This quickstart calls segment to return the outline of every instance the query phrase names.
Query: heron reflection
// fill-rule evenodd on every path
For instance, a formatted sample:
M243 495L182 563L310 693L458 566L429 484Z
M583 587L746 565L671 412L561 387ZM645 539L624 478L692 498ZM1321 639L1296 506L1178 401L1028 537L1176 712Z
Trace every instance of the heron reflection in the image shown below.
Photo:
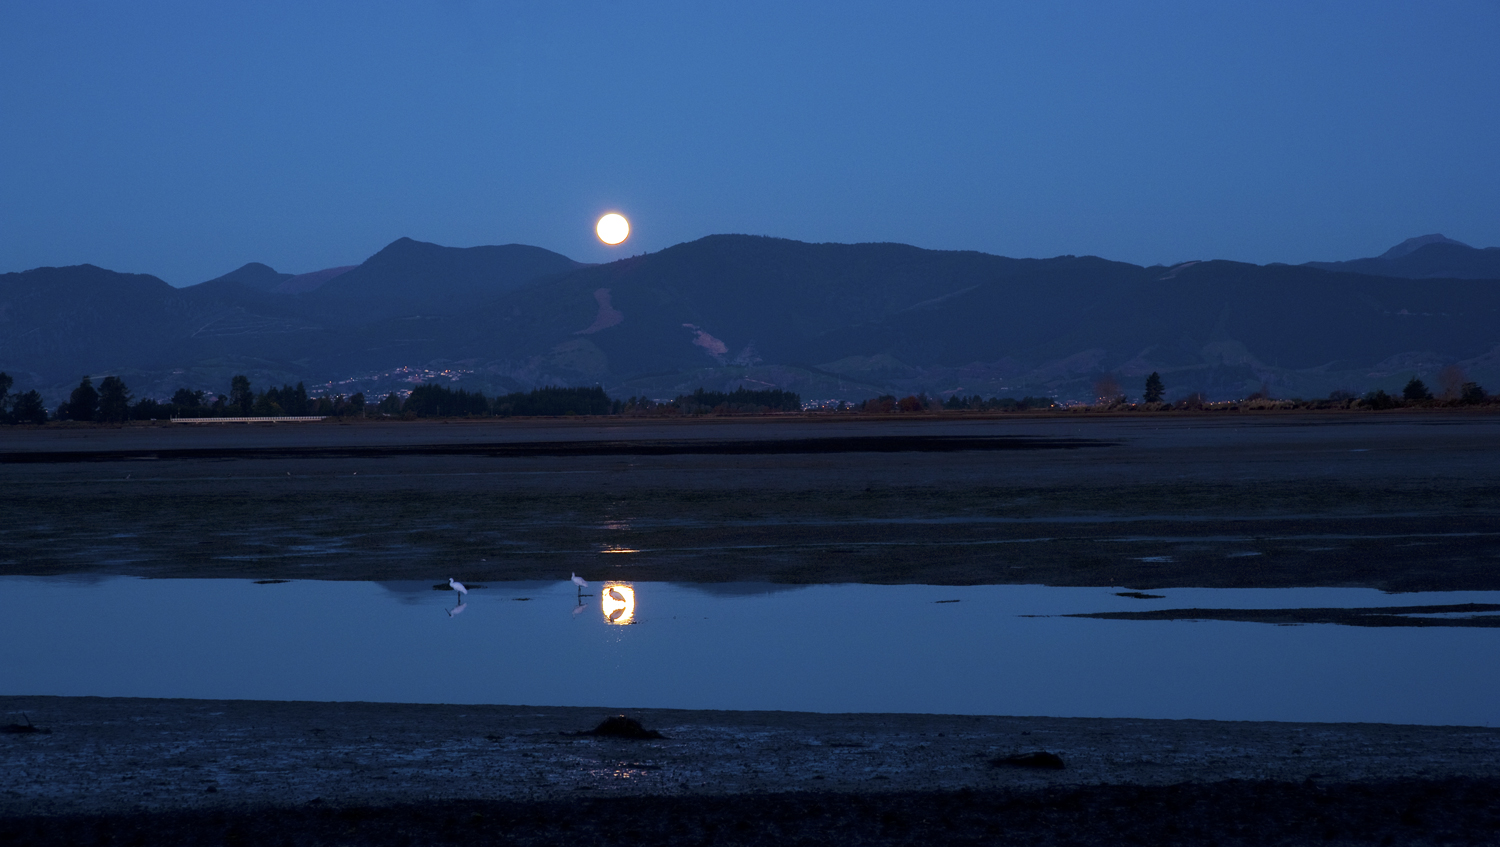
M632 624L635 612L635 593L633 588L630 584L617 583L606 585L601 594L601 608L607 623L617 625Z
M450 618L462 613L466 609L467 605L465 601L461 600L454 608L445 610Z

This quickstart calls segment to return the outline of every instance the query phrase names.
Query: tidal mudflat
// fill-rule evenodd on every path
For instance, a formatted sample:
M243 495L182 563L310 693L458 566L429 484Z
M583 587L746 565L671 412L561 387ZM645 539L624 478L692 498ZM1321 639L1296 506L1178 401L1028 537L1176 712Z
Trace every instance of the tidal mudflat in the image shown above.
M810 418L740 420L314 424L0 430L0 509L8 517L0 573L35 575L102 573L148 576L382 580L463 577L479 580L554 579L574 571L592 578L686 582L1009 584L1158 587L1362 586L1392 591L1500 590L1500 416L1457 412L1408 414L1311 414L893 420Z
M1093 586L1132 595L1133 610L1181 619L1206 604L1172 602L1181 589L1331 587L1420 592L1500 591L1500 420L1478 413L850 421L845 419L324 424L312 426L62 428L0 430L0 574L438 582L561 581L575 571L596 582ZM119 836L148 843L271 841L392 843L873 843L1493 843L1500 828L1497 729L1383 724L633 710L665 739L635 743L574 736L613 709L26 696L0 697L0 721L51 730L0 735L0 841L76 844ZM1292 633L1324 627L1350 633L1490 635L1492 627L1369 627L1351 619L1290 628L1231 621L1073 619L1075 625L1250 627ZM994 766L996 758L1047 750L1068 764L1059 772ZM1363 607L1432 606L1396 595ZM1483 675L1490 656L1456 657ZM882 449L848 449L858 439L885 439ZM819 439L845 439L839 449L816 450ZM954 438L990 439L955 451Z
M665 738L635 741L578 735L610 713L601 709L99 698L0 697L0 717L25 713L46 732L0 736L0 838L25 844L294 842L311 844L526 843L909 844L913 843L1240 844L1352 843L1491 844L1500 822L1500 729L1376 725L643 710L631 713ZM1005 766L996 760L1036 751L1053 752L1066 764L1061 770Z

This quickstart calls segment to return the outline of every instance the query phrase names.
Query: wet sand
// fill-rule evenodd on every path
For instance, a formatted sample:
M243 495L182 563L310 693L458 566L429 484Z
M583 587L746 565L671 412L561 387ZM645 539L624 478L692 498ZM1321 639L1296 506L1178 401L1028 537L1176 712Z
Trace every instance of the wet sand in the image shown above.
M694 834L715 843L768 843L797 836L833 843L917 843L930 838L977 840L1042 835L1062 843L1113 843L1121 823L1158 842L1189 833L1236 843L1280 843L1279 836L1335 831L1360 838L1392 830L1408 843L1484 843L1500 820L1500 729L1377 725L652 710L623 710L666 738L637 741L580 736L614 709L31 697L0 697L0 723L21 723L23 711L44 732L0 735L0 836L9 831L22 843L73 843L102 829L138 832L157 844L216 841L233 828L275 841L294 836L300 843L349 843L350 823L370 823L357 843L410 843L390 836L403 831L419 842L536 837L542 844L584 835L608 843L656 843ZM1042 750L1062 757L1062 771L996 766L994 758ZM863 830L871 813L893 815L872 831ZM562 827L558 812L581 814Z
M106 573L161 577L523 580L579 573L591 578L700 582L1029 584L1163 587L1356 586L1398 591L1500 588L1500 415L1434 411L1408 414L1300 414L1108 417L1081 416L866 420L842 418L425 422L351 424L0 428L0 509L8 516L0 573L35 575Z

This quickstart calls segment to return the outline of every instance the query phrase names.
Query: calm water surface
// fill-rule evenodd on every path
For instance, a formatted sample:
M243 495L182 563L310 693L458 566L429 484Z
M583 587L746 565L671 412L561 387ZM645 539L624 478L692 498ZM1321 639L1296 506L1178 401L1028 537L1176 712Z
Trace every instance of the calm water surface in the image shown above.
M0 694L28 694L793 710L1500 725L1500 629L1396 629L1182 621L1118 621L1047 617L1071 613L1168 608L1267 608L1500 602L1500 591L1391 595L1363 589L1170 589L1160 601L1120 598L1110 589L1025 586L703 586L657 583L590 587L582 599L570 583L501 583L474 590L456 615L454 594L425 583L296 582L268 585L229 580L43 579L0 577Z

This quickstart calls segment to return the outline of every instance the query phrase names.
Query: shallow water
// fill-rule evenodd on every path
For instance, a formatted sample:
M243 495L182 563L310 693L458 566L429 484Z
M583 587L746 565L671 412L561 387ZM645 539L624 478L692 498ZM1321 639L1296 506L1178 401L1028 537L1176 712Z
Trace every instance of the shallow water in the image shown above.
M263 585L238 580L46 579L0 577L0 694L27 694L459 703L1307 721L1353 721L1500 726L1500 629L1376 629L1333 625L1277 626L1241 622L1100 620L1054 617L1072 613L1190 608L1356 607L1500 602L1500 592L1452 592L1390 595L1366 589L1168 589L1152 600L1118 597L1112 589L1027 586L709 585L634 583L630 625L608 622L626 616L627 592L594 584L581 601L570 583L500 583L474 589L456 616L454 594L425 583L295 582Z

